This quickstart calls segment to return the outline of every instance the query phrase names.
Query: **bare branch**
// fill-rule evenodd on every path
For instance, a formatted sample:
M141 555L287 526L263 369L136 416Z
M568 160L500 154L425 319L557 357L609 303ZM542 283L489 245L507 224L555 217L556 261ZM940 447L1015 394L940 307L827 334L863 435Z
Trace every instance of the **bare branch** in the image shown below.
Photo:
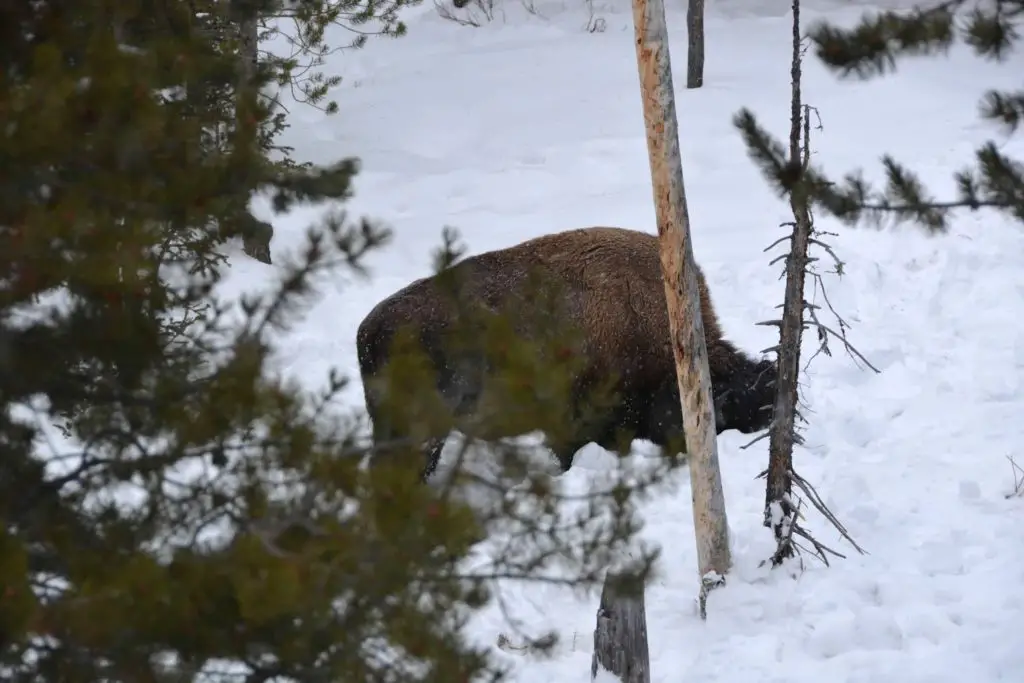
M747 443L739 447L741 450L745 450L751 447L761 441L769 437L770 433L769 431L765 431Z
M836 265L836 271L841 276L844 263L837 255L831 246L818 239L812 237L809 241L810 244L824 249L833 259Z
M812 544L814 553L826 566L829 566L828 554L842 559L846 559L845 555L823 544L810 535L804 528L795 525L793 533L803 538ZM793 546L799 548L803 546Z
M1013 479L1013 491L1006 496L1007 498L1018 497L1024 497L1024 469L1017 463L1012 455L1008 455L1007 458L1011 467Z
M880 374L881 371L868 361L865 356L861 353L849 342L844 334L836 331L824 324L819 320L813 306L805 305L805 307L808 311L813 325L817 328L825 355L832 355L827 349L828 334L842 343L845 349L854 359L859 360L869 368L875 372Z
M769 245L769 246L763 249L763 252L766 253L786 241L791 240L791 233L785 235Z
M806 480L794 471L789 472L791 480L804 494L810 501L812 506L822 514L836 529L844 539L848 542L861 554L868 554L852 538L845 527L831 511L824 502L813 486ZM810 536L804 536L809 540Z

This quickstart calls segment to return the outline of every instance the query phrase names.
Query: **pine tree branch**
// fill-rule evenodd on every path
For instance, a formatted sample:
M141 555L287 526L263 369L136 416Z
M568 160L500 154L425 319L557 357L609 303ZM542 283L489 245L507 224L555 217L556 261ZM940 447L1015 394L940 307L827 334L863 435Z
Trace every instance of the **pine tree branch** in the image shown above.
M882 190L876 190L858 174L848 174L840 184L829 180L819 168L810 165L803 172L804 185L814 205L850 226L863 222L879 227L888 219L895 223L912 222L932 233L941 233L947 230L953 210L992 208L1005 212L1020 220L1024 220L1024 165L1004 155L992 141L976 151L976 169L966 169L956 174L958 195L955 199L939 200L927 195L919 178L888 155L881 157L887 183ZM795 166L788 161L786 148L758 123L752 112L743 108L734 118L734 123L740 131L751 157L780 196L788 196L795 189L797 174Z
M859 172L848 174L839 182L832 181L821 169L808 165L801 174L784 146L760 126L750 111L743 109L733 118L751 157L781 197L791 195L799 178L814 205L850 226L862 223L880 227L884 221L915 223L930 233L946 232L954 210L996 209L1018 220L1024 220L1024 165L1002 154L995 142L988 142L976 152L974 165L955 174L957 192L954 198L929 197L917 175L886 154L881 160L886 180L882 189L873 188ZM1019 25L1024 18L1024 0L994 0L990 5L967 8L966 0L950 0L906 12L888 11L873 13L852 29L840 29L822 21L808 32L819 59L842 77L854 75L864 79L893 71L899 58L912 55L931 55L946 51L959 38L980 57L1003 62L1020 39ZM1005 92L987 91L979 107L982 118L999 124L1008 135L1017 131L1024 119L1024 91Z
M916 8L907 13L886 10L864 18L853 29L839 29L823 21L809 29L808 34L816 48L816 57L842 77L855 76L863 79L893 71L899 56L930 55L948 51L954 40L954 18L957 11L965 4L966 0L948 0L926 9Z
M1024 90L1007 93L991 90L985 94L981 103L981 115L985 119L1003 124L1006 134L1014 134L1024 121Z

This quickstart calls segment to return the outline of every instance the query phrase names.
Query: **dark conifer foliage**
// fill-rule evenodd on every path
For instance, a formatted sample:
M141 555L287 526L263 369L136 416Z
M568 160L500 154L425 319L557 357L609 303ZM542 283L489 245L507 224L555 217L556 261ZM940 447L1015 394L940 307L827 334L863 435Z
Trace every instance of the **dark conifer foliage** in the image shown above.
M288 121L262 97L236 107L237 54L212 25L229 21L230 6L211 0L42 0L0 3L0 679L14 683L276 681L405 683L501 679L486 645L465 638L467 618L488 600L496 577L564 583L583 588L599 584L611 557L622 555L638 528L630 495L665 472L623 477L565 507L557 483L539 475L517 490L501 478L480 481L498 503L482 511L419 482L418 448L409 447L396 466L361 467L367 452L358 410L338 404L347 379L332 373L315 393L271 370L281 337L318 297L317 284L340 270L365 274L361 258L389 241L387 229L335 213L311 229L301 250L276 257L263 293L238 299L220 292L226 235L248 218L238 196L267 190L278 212L300 202L347 198L358 163L348 158L324 168L291 161L274 137ZM506 381L494 392L495 420L509 414L501 405L552 414L555 400L526 381ZM428 382L412 354L395 365L406 414L448 420L429 405L417 407L417 382ZM496 527L510 540L470 572L462 561ZM559 380L538 353L500 341L532 376ZM308 36L322 35L325 2L309 2L299 18ZM624 570L641 579L649 574L655 552L635 552ZM274 79L288 85L287 63L257 68L256 88ZM494 456L510 470L526 458L511 445ZM216 138L241 124L259 132L252 137Z

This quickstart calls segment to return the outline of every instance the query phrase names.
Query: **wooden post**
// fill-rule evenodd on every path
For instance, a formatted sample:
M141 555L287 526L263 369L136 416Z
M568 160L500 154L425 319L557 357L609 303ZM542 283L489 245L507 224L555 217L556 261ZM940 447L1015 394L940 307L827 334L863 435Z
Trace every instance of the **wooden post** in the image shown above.
M705 39L704 32L704 16L705 0L688 0L687 16L688 38L687 89L699 88L703 85Z
M725 504L718 459L714 415L712 408L710 375L686 205L666 24L663 0L633 0L636 47L660 245L660 251L691 477L692 499L699 570L702 581L702 598L709 586L722 581L731 564Z
M608 575L603 586L594 637L591 676L592 681L596 678L599 668L603 668L619 678L622 683L650 683L650 664L643 587L627 587L619 585L619 580L613 575Z

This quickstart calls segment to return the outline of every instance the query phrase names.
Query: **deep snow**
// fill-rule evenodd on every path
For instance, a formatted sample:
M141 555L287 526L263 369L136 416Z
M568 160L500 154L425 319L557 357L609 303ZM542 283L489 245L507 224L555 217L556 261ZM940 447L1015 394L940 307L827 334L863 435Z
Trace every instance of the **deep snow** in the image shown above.
M846 263L846 276L828 279L832 303L854 326L850 339L883 372L869 373L841 352L816 359L803 378L811 424L794 461L870 554L837 561L828 569L811 560L799 578L757 567L771 552L770 532L761 526L764 483L753 478L767 463L766 441L741 452L747 438L731 432L718 439L736 563L728 587L712 594L707 622L700 622L695 610L696 565L686 471L676 492L645 506L645 536L664 547L661 575L647 593L653 681L913 683L1024 681L1024 499L1005 499L1013 480L1006 456L1024 457L1024 327L1024 233L1017 225L981 213L959 217L950 235L930 239L911 227L882 231L843 228L819 218ZM370 259L374 279L340 281L289 338L281 359L287 371L312 384L334 365L356 378L354 335L359 320L380 299L428 270L443 225L458 227L474 253L548 232L598 223L655 230L629 5L598 6L606 31L586 33L586 13L571 1L540 6L547 20L527 16L507 0L505 20L475 30L438 19L429 3L410 14L409 36L332 57L331 70L346 77L335 93L342 110L333 118L295 106L286 140L300 158L322 163L353 155L364 162L348 211L384 220L396 231L393 245ZM758 175L730 121L737 108L750 106L777 136L787 132L789 16L785 1L713 0L708 4L706 86L694 92L676 84L686 183L697 257L706 272L725 331L751 353L772 345L774 329L756 326L781 301L782 285L762 249L778 237L788 210ZM877 157L886 150L918 170L936 193L951 189L950 173L967 162L976 143L997 133L977 120L976 101L987 86L1019 87L1024 57L998 68L957 50L948 58L906 63L895 76L866 83L837 81L810 59L805 70L804 97L820 111L824 129L815 134L816 159L836 175L859 166L878 177ZM521 683L587 682L597 597L582 601L554 588L511 589L516 615L538 630L555 623L564 645L551 662L511 656ZM322 210L302 209L275 219L275 256L294 248ZM592 445L578 456L568 482L580 488L613 457ZM258 287L272 276L272 268L236 255L232 280L241 288ZM668 16L678 79L685 66L685 13L673 9ZM818 2L804 16L852 22L862 11ZM476 619L475 635L493 644L504 625L496 611ZM828 544L848 550L816 515L810 525Z

